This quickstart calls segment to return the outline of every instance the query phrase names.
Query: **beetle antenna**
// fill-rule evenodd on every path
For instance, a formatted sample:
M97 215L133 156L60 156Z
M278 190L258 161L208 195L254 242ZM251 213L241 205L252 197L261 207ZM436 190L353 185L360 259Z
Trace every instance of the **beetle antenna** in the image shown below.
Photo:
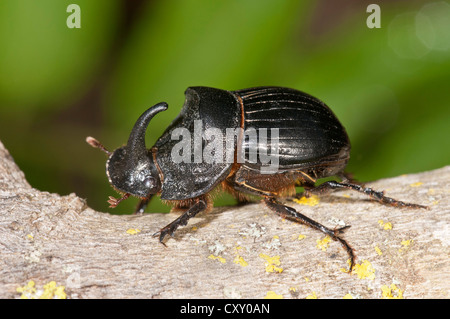
M89 135L86 139L86 142L90 145L95 148L97 148L101 150L107 154L109 156L113 153L109 151L99 142L99 141L94 138L90 136Z

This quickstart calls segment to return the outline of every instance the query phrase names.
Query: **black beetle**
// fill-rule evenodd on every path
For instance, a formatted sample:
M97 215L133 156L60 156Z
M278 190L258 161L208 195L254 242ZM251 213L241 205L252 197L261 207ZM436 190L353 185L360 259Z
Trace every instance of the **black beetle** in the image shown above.
M343 245L350 257L350 272L354 266L354 251L347 242L339 236L348 226L337 229L330 229L281 203L280 198L295 195L295 185L304 187L306 193L344 188L361 192L380 202L394 206L417 208L427 208L421 205L406 203L387 197L383 193L350 182L344 173L350 155L350 143L346 131L331 110L322 101L298 90L280 87L261 87L230 91L206 87L190 87L185 92L186 100L180 113L150 150L145 146L145 133L150 120L158 113L167 109L168 105L163 102L151 107L140 116L133 128L126 145L112 152L107 151L104 146L92 137L86 139L89 144L106 152L109 156L106 166L107 177L112 186L124 196L119 199L110 196L111 208L131 195L142 198L135 212L142 213L154 194L159 194L161 199L178 208L186 208L183 214L157 233L161 242L167 234L172 235L180 225L186 225L189 219L202 211L211 209L212 203L209 193L219 185L242 201L248 200L247 195L259 195L272 211L318 229ZM194 132L194 140L189 140L180 147L179 137L182 132ZM342 182L328 181L315 187L318 178L337 176ZM202 158L202 149L214 150L211 158ZM267 158L269 150L274 151L272 159L276 164L274 170ZM232 152L219 152L220 145L229 151L232 144ZM255 141L249 132L260 134ZM271 129L271 137L267 139L267 132L263 130ZM175 159L174 155L180 155L185 160ZM233 134L230 140L230 130Z

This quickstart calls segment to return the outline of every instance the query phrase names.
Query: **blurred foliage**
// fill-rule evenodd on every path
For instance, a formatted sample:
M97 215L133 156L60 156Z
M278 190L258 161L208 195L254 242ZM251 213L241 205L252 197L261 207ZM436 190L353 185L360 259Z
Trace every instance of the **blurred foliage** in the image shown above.
M330 106L347 129L352 143L352 156L348 169L361 181L432 169L450 164L450 89L450 4L446 1L377 1L381 8L381 29L369 29L366 25L368 1L333 0L325 1L267 1L257 0L199 1L53 0L2 0L0 7L0 138L23 170L30 184L38 189L65 194L73 192L86 199L92 208L107 211L106 198L115 192L109 187L104 171L104 154L89 147L84 140L91 134L111 150L126 142L130 130L138 116L148 107L161 101L169 102L169 110L157 116L148 129L147 141L149 148L180 110L184 100L183 92L188 86L203 85L231 90L262 85L286 86L302 90L320 98ZM69 29L66 25L67 5L77 3L81 9L81 29ZM111 212L130 213L138 201L129 199ZM148 211L169 211L159 201L155 201ZM234 203L229 196L221 196L217 205Z

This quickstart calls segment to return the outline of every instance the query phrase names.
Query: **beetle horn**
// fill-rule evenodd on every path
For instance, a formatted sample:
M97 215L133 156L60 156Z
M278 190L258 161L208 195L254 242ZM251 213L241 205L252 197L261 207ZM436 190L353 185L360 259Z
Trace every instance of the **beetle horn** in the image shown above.
M164 111L168 108L168 103L162 102L153 106L144 112L138 119L133 128L131 132L128 140L127 147L134 152L139 152L143 151L146 152L145 137L146 130L149 123L154 116L159 112Z

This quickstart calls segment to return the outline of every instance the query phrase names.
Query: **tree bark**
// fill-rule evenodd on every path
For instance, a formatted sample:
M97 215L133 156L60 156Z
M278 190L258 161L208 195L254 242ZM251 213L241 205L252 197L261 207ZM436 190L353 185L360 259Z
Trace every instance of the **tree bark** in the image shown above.
M427 172L380 180L366 185L378 190L385 190L388 196L404 201L427 205L430 209L400 209L379 204L358 193L347 191L336 192L302 204L289 201L284 202L307 216L331 228L351 225L344 235L357 254L357 266L351 274L346 273L348 256L338 241L327 242L323 233L272 214L261 202L235 207L220 207L207 214L199 214L162 245L152 234L176 218L179 214L112 215L108 213L94 211L86 205L85 201L74 194L63 196L40 191L31 187L0 141L0 298L40 297L95 298L262 298L267 297L300 298L312 297L323 298L375 298L392 297L415 298L449 298L450 277L449 258L449 196L450 166Z

